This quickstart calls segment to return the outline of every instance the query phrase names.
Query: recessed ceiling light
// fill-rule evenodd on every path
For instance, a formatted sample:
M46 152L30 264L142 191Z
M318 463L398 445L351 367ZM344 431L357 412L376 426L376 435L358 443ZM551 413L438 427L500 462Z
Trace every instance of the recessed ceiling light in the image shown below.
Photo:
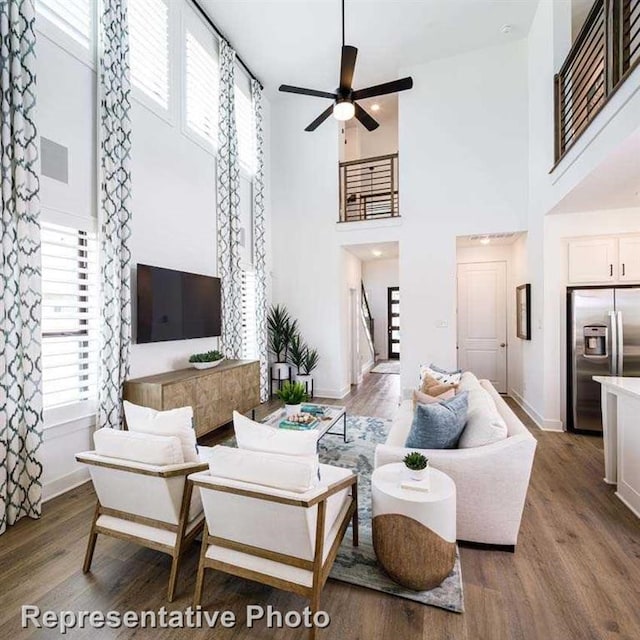
M479 240L482 245L486 245L490 244L491 239L487 236L484 237Z
M375 249L373 250L372 251L372 255L375 257L380 257L383 255L382 251Z
M380 109L380 105L377 103L375 103L371 105L371 110L375 112L379 111Z

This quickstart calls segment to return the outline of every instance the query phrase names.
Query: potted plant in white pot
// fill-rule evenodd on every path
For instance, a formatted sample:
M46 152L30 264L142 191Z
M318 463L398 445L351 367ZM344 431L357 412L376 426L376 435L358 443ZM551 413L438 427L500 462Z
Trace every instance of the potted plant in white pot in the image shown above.
M297 382L285 382L280 389L276 392L277 397L285 403L285 412L287 417L300 414L302 403L308 401L308 395L303 385Z
M290 366L287 361L289 349L292 338L297 332L297 321L291 319L290 315L286 308L282 305L273 305L269 312L268 319L269 349L275 358L275 362L272 365L272 379L277 380L288 380L290 377Z
M415 451L409 453L404 457L403 461L405 465L409 470L411 479L417 481L421 481L427 478L428 470L428 459L421 453Z
M208 369L219 365L224 359L223 354L217 350L213 350L207 352L191 355L189 361L195 369Z
M312 349L305 345L304 351L301 364L295 377L295 380L305 385L306 392L313 396L313 380L312 371L318 366L319 358L319 354L316 349Z

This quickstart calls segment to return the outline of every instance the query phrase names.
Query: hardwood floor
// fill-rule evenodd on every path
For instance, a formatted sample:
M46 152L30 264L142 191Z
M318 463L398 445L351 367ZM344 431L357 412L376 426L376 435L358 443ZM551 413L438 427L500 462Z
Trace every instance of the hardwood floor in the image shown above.
M613 494L615 489L603 483L602 439L540 431L515 407L538 441L536 458L516 554L467 548L461 548L466 613L455 614L329 580L323 593L322 608L331 614L331 627L319 633L319 639L362 640L394 638L401 640L551 640L640 639L640 522ZM169 606L165 599L170 563L167 556L113 539L99 537L91 574L82 575L81 565L95 500L89 483L46 504L40 521L22 520L0 538L0 638L59 638L57 629L20 629L20 605L33 604L44 610L108 610L184 609L191 603L198 557L197 544L187 553L179 579L177 600ZM218 638L280 640L307 638L306 631L268 629L261 623L249 631L243 624L247 604L269 604L281 611L303 608L307 602L296 596L214 572L207 573L203 604L207 610L234 610L241 624L234 629L198 630L101 630L102 638ZM346 400L350 414L392 417L396 408L400 377L372 374ZM94 638L95 630L68 631L68 638Z

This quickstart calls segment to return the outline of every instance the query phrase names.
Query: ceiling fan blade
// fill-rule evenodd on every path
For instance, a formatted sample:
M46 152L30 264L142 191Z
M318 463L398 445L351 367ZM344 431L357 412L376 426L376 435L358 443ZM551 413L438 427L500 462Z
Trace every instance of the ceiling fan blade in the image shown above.
M337 94L327 92L304 88L297 87L283 84L279 87L279 91L311 96L332 99L337 99Z
M354 91L352 95L352 100L359 100L398 92L410 89L413 87L413 81L411 77L407 77L401 79Z
M360 106L356 103L354 103L355 111L355 117L366 127L368 131L373 131L379 127L379 123L371 116Z
M355 47L346 45L342 47L340 79L340 91L345 93L350 91L352 87L354 73L358 49Z
M312 132L321 124L332 114L333 110L333 104L324 111L312 122L305 128L305 131Z

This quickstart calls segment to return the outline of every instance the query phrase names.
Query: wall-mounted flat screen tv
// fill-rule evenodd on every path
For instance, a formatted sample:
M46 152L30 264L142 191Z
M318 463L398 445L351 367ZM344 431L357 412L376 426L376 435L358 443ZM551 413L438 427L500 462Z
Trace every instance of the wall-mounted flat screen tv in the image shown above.
M137 264L137 343L145 343L217 336L221 335L221 290L219 278L178 271L141 264Z

